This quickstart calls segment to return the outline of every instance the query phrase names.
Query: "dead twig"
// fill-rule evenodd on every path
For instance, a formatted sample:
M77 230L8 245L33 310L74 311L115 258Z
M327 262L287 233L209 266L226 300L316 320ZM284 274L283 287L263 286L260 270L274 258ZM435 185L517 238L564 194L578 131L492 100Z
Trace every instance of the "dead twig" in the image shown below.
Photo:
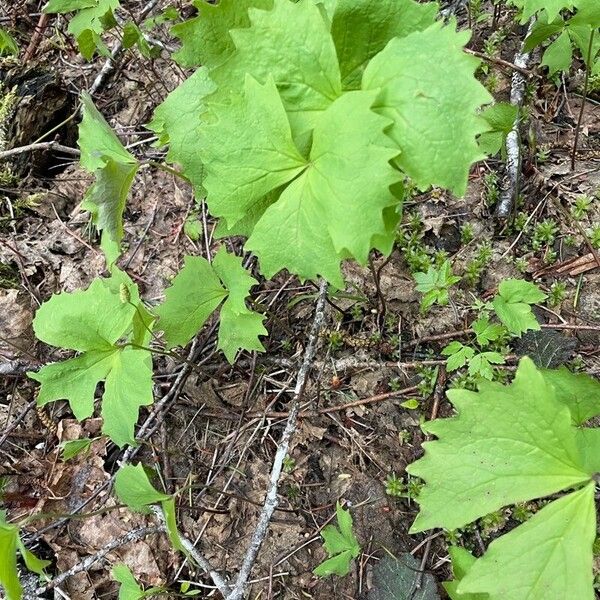
M80 150L78 149L62 145L53 140L49 142L45 142L35 143L6 150L0 152L0 160L3 160L12 156L35 151L53 149L60 152L74 156L80 156Z
M132 530L123 536L114 540L100 549L94 554L86 558L35 591L38 596L42 596L62 583L70 577L78 573L87 571L95 563L103 559L109 552L129 543L142 539L153 534L165 532L165 526L159 526L143 527Z
M322 280L319 287L319 293L314 317L303 361L298 373L289 416L275 455L264 503L257 525L247 550L232 592L226 596L227 600L242 600L253 567L268 530L272 516L278 503L277 497L280 477L283 467L283 462L288 453L290 442L296 430L301 401L316 352L320 332L324 318L327 290L327 281Z
M524 100L526 78L520 70L514 72L512 76L510 103L518 108L517 114L511 130L507 136L506 142L507 160L503 187L495 213L498 219L507 219L512 212L519 190L521 163L520 128L522 115L521 110ZM530 56L530 52L524 52L524 41L520 50L515 57L514 64L522 69L526 69ZM529 24L527 36L531 31L536 20L532 19Z
M485 61L502 66L517 72L523 75L528 78L533 77L534 73L518 64L510 62L500 58L494 57L478 51L470 49L465 49L465 52L469 54L479 58Z

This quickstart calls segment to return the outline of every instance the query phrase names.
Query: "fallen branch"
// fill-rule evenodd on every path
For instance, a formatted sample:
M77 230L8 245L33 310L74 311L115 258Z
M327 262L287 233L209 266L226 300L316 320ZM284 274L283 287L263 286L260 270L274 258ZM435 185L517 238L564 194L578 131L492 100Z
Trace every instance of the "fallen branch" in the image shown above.
M129 543L139 540L156 533L161 533L165 531L165 526L161 526L143 527L132 530L123 536L114 540L99 550L94 554L86 558L55 578L36 590L36 595L41 596L61 584L70 577L78 573L86 571L95 563L103 559L109 552Z
M226 597L230 590L230 584L215 570L207 559L202 555L199 552L191 541L179 533L179 538L182 545L185 549L190 558L208 574L223 596ZM161 522L164 530L167 526L165 517L161 508L153 505L152 510Z
M48 142L40 142L14 148L0 152L0 161L12 156L35 151L53 149L60 152L74 156L80 156L80 150L78 149L62 145L54 141Z
M264 504L255 530L247 550L232 592L226 596L227 600L242 600L253 567L268 530L270 521L278 503L277 497L279 481L283 467L283 462L288 453L291 440L296 430L300 405L315 355L320 332L324 318L327 288L327 283L323 279L320 284L318 298L314 317L303 361L298 373L294 394L291 403L290 413L275 455Z
M513 126L506 139L506 149L507 155L505 175L499 201L495 213L498 219L507 219L511 214L518 195L521 165L520 128L522 113L521 109L524 100L526 79L520 69L513 73L512 78L510 98L510 103L518 108L517 114ZM530 58L530 52L524 52L524 40L514 60L514 65L522 69L526 69ZM535 21L531 19L525 39L531 31Z

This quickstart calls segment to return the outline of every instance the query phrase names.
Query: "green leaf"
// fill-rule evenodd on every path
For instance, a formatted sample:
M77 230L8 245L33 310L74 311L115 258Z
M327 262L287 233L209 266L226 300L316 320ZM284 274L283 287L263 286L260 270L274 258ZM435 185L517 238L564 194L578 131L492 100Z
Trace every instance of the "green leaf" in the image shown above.
M200 125L200 116L203 111L206 97L215 91L215 85L209 78L207 69L203 68L198 70L168 95L166 99L155 110L152 122L147 127L157 133L161 145L168 143L169 147L166 158L167 162L180 164L184 174L194 186L197 196L205 195L202 186L204 175L204 169L197 146L198 132Z
M474 355L469 361L469 366L468 371L470 375L478 375L486 379L491 380L493 379L494 373L491 364L504 364L505 360L503 356L496 352L484 352Z
M95 50L98 46L97 42L90 46L89 40L93 38L99 40L99 36L105 31L110 28L116 23L112 12L120 6L119 0L96 0L91 6L80 9L74 17L69 21L68 31L76 38L83 56L88 60L92 58Z
M17 538L17 547L28 570L39 575L47 577L44 571L51 563L51 561L39 559L25 547L21 539Z
M324 547L330 558L313 570L313 573L318 576L323 577L333 574L340 576L345 576L350 570L351 561L360 554L360 546L352 530L352 518L350 512L344 509L339 501L336 506L336 515L338 526L328 525L320 532L324 542Z
M368 65L363 78L363 88L381 91L375 110L395 121L388 133L402 152L397 160L398 165L422 189L434 184L450 189L459 196L465 193L470 164L484 157L476 141L476 136L486 131L485 123L477 113L480 106L492 101L491 96L472 74L480 62L462 51L469 37L468 32L456 32L453 27L436 23L424 31L412 33L403 38L394 38Z
M446 364L448 371L454 371L464 366L473 358L475 351L470 346L465 346L461 343L457 341L453 341L442 350L441 354L448 357Z
M0 27L0 56L8 55L12 55L17 56L19 53L19 49L16 41L10 33L4 29L5 28Z
M392 38L401 38L415 31L421 31L434 23L437 12L437 4L433 2L420 4L412 0L338 0L335 5L332 19L331 32L337 51L344 89L359 89L363 73L368 62L387 45Z
M18 578L17 563L17 558L18 526L6 523L6 515L5 511L0 511L0 581L8 600L20 600L22 595L22 588Z
M452 546L448 549L451 560L453 575L455 579L451 581L441 582L444 588L452 600L486 600L490 597L486 594L459 594L457 590L459 583L477 559L467 550L458 546Z
M563 31L545 50L541 64L548 67L548 73L550 77L559 71L568 71L571 65L572 59L572 50L570 37L567 31Z
M311 130L320 116L341 93L341 80L335 47L327 26L318 7L312 2L306 0L296 3L285 0L275 0L271 11L249 9L250 28L230 31L236 50L225 62L211 72L211 76L226 98L230 90L241 92L246 74L264 84L272 77L277 85L289 118L295 139Z
M476 339L478 344L483 347L487 346L491 341L495 341L502 336L505 331L504 327L498 324L491 323L488 316L484 314L472 324L472 328L476 335Z
M177 528L176 519L176 508L174 499L171 497L162 501L161 504L165 518L166 527L169 538L173 547L187 555L187 551L181 542L181 538Z
M399 203L389 189L399 179L399 175L388 163L396 154L383 132L388 122L370 109L375 94L358 91L345 93L322 115L314 131L309 163L304 170L281 194L278 200L269 206L259 220L246 244L246 248L256 253L260 260L261 270L268 278L285 268L305 279L314 279L320 274L337 287L343 287L340 269L340 259L351 256L364 264L372 247L392 234L384 217L387 207L394 208Z
M222 285L209 262L201 257L186 256L184 260L184 266L174 279L171 286L165 291L165 301L155 311L159 318L158 329L164 332L167 348L178 346L184 346L189 342L227 295L227 291Z
M215 256L213 262L213 268L227 290L228 295L220 311L220 321L218 338L218 348L222 350L229 362L233 362L239 349L264 351L264 348L258 337L268 334L263 325L264 316L249 310L246 305L246 300L249 295L250 289L258 283L243 267L241 259L233 254L227 253L223 247Z
M85 437L84 439L72 440L60 443L62 461L66 461L71 459L80 454L88 452L94 440Z
M596 534L596 523L593 482L582 489L567 495L544 507L526 522L500 538L493 541L484 555L476 561L458 585L458 593L487 593L490 600L518 600L544 598L569 598L587 600L594 600L592 564L593 560L592 547Z
M19 526L6 522L6 511L0 510L0 583L6 596L6 600L20 600L22 596L22 587L18 578L17 561L17 550L19 551L24 561L27 568L31 571L40 575L44 575L44 570L51 562L39 559L32 553L26 549L19 536Z
M600 428L577 428L577 441L582 457L582 463L586 471L597 476L600 472Z
M208 192L208 202L212 214L225 219L229 227L241 220L249 210L269 192L297 176L306 165L306 161L299 153L292 140L288 120L275 85L271 78L263 87L248 75L246 79L244 96L234 96L229 105L211 106L216 119L215 123L204 125L200 131L199 145L201 157L206 166L206 176L204 184Z
M501 282L498 292L493 302L493 307L498 317L510 332L520 337L521 333L530 330L539 330L540 326L531 309L530 305L543 301L547 296L535 284L519 279L508 279Z
M553 22L558 17L561 10L566 9L572 9L575 4L575 0L510 0L511 3L522 10L521 17L521 23L527 22L535 13L539 13L541 10L545 11L548 22Z
M139 585L128 567L124 564L119 564L114 566L113 567L111 573L113 578L120 583L118 599L121 600L141 600L145 596L144 591Z
M102 410L104 422L103 431L119 446L134 442L133 433L140 406L150 405L153 400L151 355L148 351L123 345L120 341L132 331L136 312L135 304L121 300L119 289L129 277L117 270L111 279L95 279L87 290L55 295L38 309L33 324L37 338L51 345L83 352L74 358L47 365L36 373L30 372L29 376L42 384L38 396L39 405L63 399L68 400L76 419L83 420L93 413L95 392L98 382L105 381ZM137 287L131 283L129 295L135 302L139 302Z
M171 287L167 289L165 301L156 311L160 318L158 328L164 332L168 348L187 344L222 302L218 347L223 350L228 360L232 363L239 348L250 350L265 350L257 337L268 333L262 323L265 317L249 310L245 305L250 290L257 282L244 269L240 258L230 253L229 255L223 246L215 256L212 265L202 257L186 257L184 266L175 278Z
M577 425L581 425L593 417L600 415L600 382L594 378L584 373L573 373L564 366L557 370L545 369L541 371L545 380L553 386L557 399L569 408L573 421Z
M74 12L84 8L88 8L98 4L98 0L50 0L44 8L44 13L63 13Z
M171 496L160 492L154 488L150 481L142 464L138 463L136 466L130 465L124 465L118 471L115 477L115 492L120 501L135 511L144 511L148 506L162 502L171 499Z
M462 390L450 390L447 394L459 415L425 423L424 430L438 437L436 441L424 443L425 457L406 468L410 474L424 479L426 483L418 498L421 510L411 530L416 532L435 527L456 529L504 506L545 496L588 481L590 474L585 470L577 443L576 429L572 426L569 410L556 399L553 388L529 359L523 358L514 381L509 387L483 381L478 393Z
M492 105L484 110L481 114L482 118L486 120L489 130L479 136L478 141L480 148L489 155L494 155L500 151L503 147L507 136L513 126L518 115L518 107L506 102L501 102Z
M253 7L267 9L272 7L273 0L221 0L215 5L202 0L197 0L195 4L198 11L197 16L173 27L171 32L181 40L181 49L173 54L173 58L181 65L187 67L204 65L212 69L232 53L235 48L230 34L230 30L250 27L250 20L248 14L248 8Z
M102 247L105 252L109 265L115 262L120 253L120 243L123 237L123 213L127 196L139 165L136 159L126 150L103 117L95 107L90 97L86 94L82 94L83 117L79 129L79 145L81 149L80 164L87 170L95 175L96 181L86 194L82 206L91 212L93 222L102 232Z
M546 40L563 30L565 23L563 19L559 18L550 23L548 23L543 12L533 25L531 31L525 40L524 45L524 51L529 52Z

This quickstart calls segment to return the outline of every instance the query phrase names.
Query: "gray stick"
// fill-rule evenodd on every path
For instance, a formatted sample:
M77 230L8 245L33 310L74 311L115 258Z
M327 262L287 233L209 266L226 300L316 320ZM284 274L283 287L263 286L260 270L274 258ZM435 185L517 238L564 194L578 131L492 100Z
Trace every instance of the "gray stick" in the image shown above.
M321 327L323 322L327 288L327 281L321 280L318 298L314 317L303 361L298 373L294 394L291 403L290 413L275 455L264 504L259 517L258 523L247 550L232 592L226 596L227 600L241 600L245 591L253 566L267 533L272 516L278 504L277 492L284 460L288 453L290 442L296 430L301 401L308 377L315 355Z

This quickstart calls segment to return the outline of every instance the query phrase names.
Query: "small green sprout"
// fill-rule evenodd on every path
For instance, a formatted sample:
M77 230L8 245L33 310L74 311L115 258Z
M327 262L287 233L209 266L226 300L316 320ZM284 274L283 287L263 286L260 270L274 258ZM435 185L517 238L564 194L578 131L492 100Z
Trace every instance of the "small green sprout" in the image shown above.
M581 219L585 217L590 209L592 204L592 198L585 195L581 195L576 198L574 205L571 209L571 213L575 219Z
M549 292L547 301L549 306L556 306L560 304L565 299L567 288L567 284L564 282L556 282L552 284Z
M433 304L445 305L449 303L449 295L448 290L451 286L460 281L460 277L453 275L450 263L447 259L438 269L431 265L426 272L421 272L414 274L417 290L424 294L421 304L421 311L426 312Z
M474 230L472 223L464 223L461 227L460 231L461 239L462 244L467 244L473 240L475 235Z

